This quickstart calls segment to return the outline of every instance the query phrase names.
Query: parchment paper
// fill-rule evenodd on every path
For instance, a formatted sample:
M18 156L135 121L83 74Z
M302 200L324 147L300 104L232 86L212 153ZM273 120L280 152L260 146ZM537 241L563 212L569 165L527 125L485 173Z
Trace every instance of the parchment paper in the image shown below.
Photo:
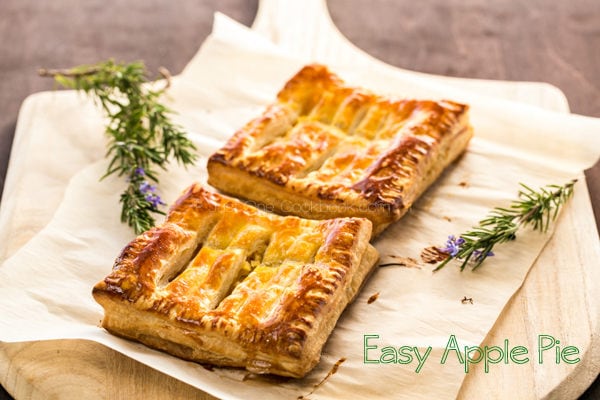
M200 366L109 335L98 326L103 312L91 297L91 287L109 272L115 257L134 234L119 222L118 198L124 183L116 178L98 182L105 169L102 118L90 102L71 92L37 94L42 97L23 105L45 105L33 121L19 121L19 130L27 130L29 135L18 135L0 215L0 240L11 245L2 248L4 255L13 255L0 266L0 340L8 342L65 338L83 338L97 341L220 398L292 399L309 393L339 358L346 358L339 371L314 393L315 398L455 398L465 374L454 356L444 365L439 360L451 334L456 336L460 346L479 345L510 297L521 285L529 269L551 234L526 233L510 244L498 248L497 255L476 272L460 272L453 264L433 275L431 266L422 263L417 268L389 267L378 269L353 305L343 314L324 350L322 361L305 379L280 381L258 378L242 381L245 372L228 369L206 370ZM446 171L405 217L374 242L385 262L395 261L391 256L418 258L423 247L442 244L448 234L458 234L482 219L492 206L504 205L516 196L519 181L534 187L562 182L581 175L581 170L594 162L600 153L600 120L554 113L533 107L485 97L377 67L362 70L335 64L334 68L345 80L383 93L409 97L449 98L470 103L476 135L464 157ZM176 120L189 131L202 157L195 168L184 170L174 165L161 179L160 191L169 202L193 181L205 181L205 159L236 130L271 101L282 84L307 61L290 57L256 34L218 14L214 31L182 75L174 79L170 95L171 107L179 112ZM418 374L416 364L364 364L364 335L380 335L373 343L381 346L413 346L434 348ZM58 208L46 227L21 248L19 229L40 229L58 204ZM379 291L379 300L367 305L367 298ZM474 299L474 305L461 303L463 295ZM65 190L63 183L73 176Z

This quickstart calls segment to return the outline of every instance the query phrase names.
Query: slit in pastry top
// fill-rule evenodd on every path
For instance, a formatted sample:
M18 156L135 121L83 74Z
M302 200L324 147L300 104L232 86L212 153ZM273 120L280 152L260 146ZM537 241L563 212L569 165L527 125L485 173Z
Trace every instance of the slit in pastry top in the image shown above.
M446 100L397 99L375 94L365 89L348 86L324 66L313 64L303 68L289 80L278 94L275 102L267 107L263 114L246 124L208 160L209 183L224 192L268 205L281 214L320 219L357 216L369 218L374 223L374 233L378 234L390 223L400 218L442 171L464 151L472 135L468 114L469 106Z
M371 224L366 218L346 218L327 220L311 220L294 217L284 217L262 211L250 205L206 190L196 184L189 188L171 208L164 223L140 235L127 245L116 260L111 273L94 287L93 296L104 308L103 327L115 334L133 339L183 358L220 365L244 367L253 372L299 377L304 375L318 362L322 348L341 313L357 292L377 261L377 252L369 243Z

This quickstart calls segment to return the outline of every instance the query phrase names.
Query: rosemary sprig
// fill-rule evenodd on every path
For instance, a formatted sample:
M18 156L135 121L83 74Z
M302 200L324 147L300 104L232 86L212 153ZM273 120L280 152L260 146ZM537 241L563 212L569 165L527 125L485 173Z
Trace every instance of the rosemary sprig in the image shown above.
M494 255L493 248L497 244L516 239L516 234L520 227L530 225L535 230L543 232L547 231L549 224L557 217L560 207L566 203L573 193L574 185L578 181L574 179L562 186L554 185L549 185L536 191L521 183L522 188L518 194L518 200L513 201L508 208L498 207L494 208L486 218L480 221L479 225L462 234L457 238L452 235L448 237L445 248L438 249L449 256L437 266L434 271L441 269L453 259L462 260L461 271L472 261L472 270L479 268L486 258Z
M126 177L128 185L119 199L122 205L121 221L126 222L138 234L152 227L155 222L152 213L165 214L158 207L164 204L149 181L158 183L157 168L165 170L169 159L175 159L179 164L188 165L195 161L194 146L180 126L173 124L169 118L173 111L159 103L159 98L170 86L170 76L164 67L158 70L166 80L166 85L159 89L153 89L146 85L148 81L146 68L142 62L125 63L115 63L113 59L93 65L84 65L65 70L39 70L40 76L52 76L57 83L65 87L82 91L94 99L102 108L109 120L105 130L109 139L106 156L110 161L105 174L101 179L113 174Z

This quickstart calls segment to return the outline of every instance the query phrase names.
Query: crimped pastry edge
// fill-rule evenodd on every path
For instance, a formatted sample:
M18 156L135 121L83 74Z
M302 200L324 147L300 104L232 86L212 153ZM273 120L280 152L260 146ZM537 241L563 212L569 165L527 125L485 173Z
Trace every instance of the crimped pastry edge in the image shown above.
M138 341L156 349L162 350L184 359L224 366L243 367L255 373L271 373L284 376L301 377L307 373L318 363L322 349L342 312L359 291L360 287L376 264L378 255L373 246L368 243L370 235L370 222L363 219L361 231L355 239L353 247L358 253L359 258L349 268L326 303L314 317L318 323L292 344L302 351L287 353L283 352L273 353L272 349L282 347L268 343L258 343L253 347L233 336L223 333L236 327L226 323L210 326L208 324L174 318L147 305L147 298L125 291L109 276L94 286L92 293L94 298L106 310L102 323L103 327L113 334ZM181 219L181 207L186 206L185 200L179 200L170 213ZM144 249L136 249L131 244L125 247L124 251L142 253ZM197 188L191 187L183 197L193 195ZM251 206L239 205L245 212ZM113 271L119 268L119 257ZM238 201L228 198L227 202Z

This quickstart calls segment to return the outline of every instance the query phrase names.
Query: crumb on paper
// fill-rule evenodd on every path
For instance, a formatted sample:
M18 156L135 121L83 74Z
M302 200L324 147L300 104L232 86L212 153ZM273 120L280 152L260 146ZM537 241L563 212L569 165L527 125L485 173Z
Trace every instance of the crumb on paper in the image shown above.
M445 220L449 222L452 222L452 218L447 216L445 216L441 217Z
M462 300L461 298L461 303L464 304L473 304L473 299L471 298L467 298L465 295Z
M367 303L368 304L370 304L376 301L378 298L380 294L380 292L376 292L368 298Z
M469 183L466 181L461 181L459 184L460 187L464 187L465 188L469 187Z
M423 249L420 256L423 262L430 264L434 264L445 260L449 257L448 253L442 251L435 246L430 246Z
M405 257L394 255L390 255L388 256L396 261L388 263L383 263L378 266L382 267L393 266L397 266L409 268L414 268L421 269L421 266L417 260L411 257Z
M341 364L345 362L347 358L343 357L342 357L335 363L327 374L323 379L313 386L313 388L309 393L305 395L301 395L297 397L297 400L307 400L307 396L310 396L321 386L333 375L337 372Z

